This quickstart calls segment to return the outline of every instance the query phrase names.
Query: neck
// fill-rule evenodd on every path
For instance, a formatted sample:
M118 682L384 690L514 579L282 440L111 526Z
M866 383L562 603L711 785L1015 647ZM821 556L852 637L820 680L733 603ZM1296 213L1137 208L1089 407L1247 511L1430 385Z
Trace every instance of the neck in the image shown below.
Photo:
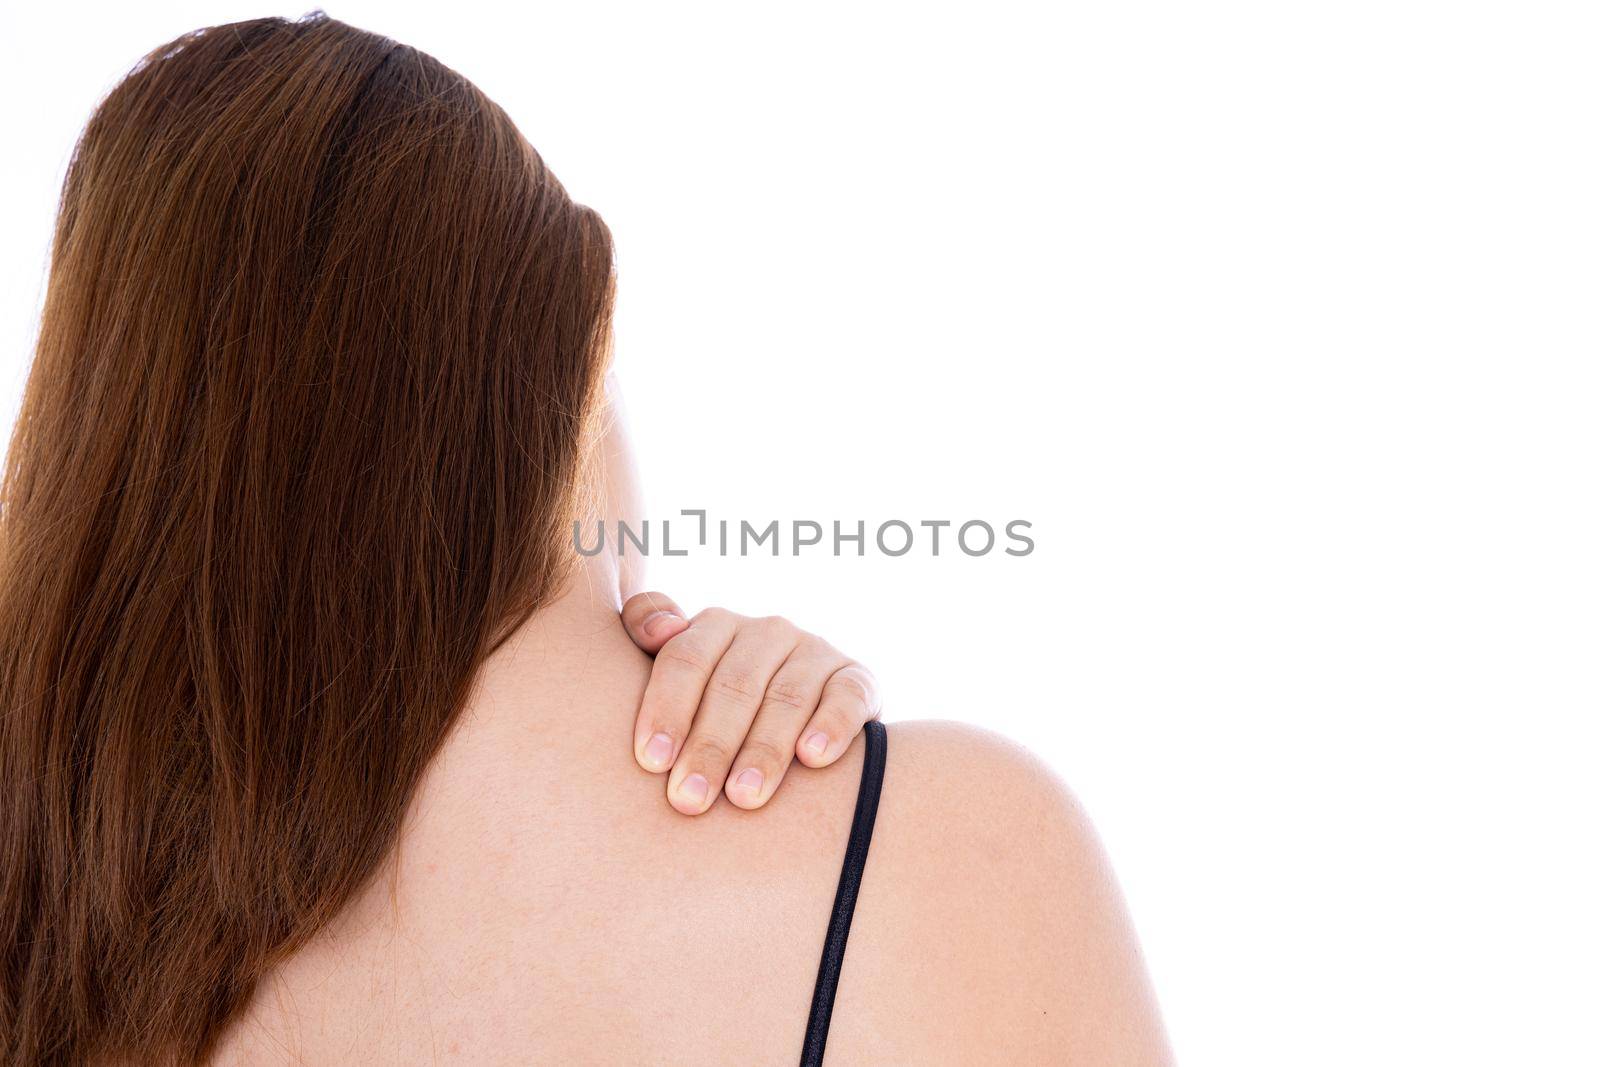
M562 591L526 619L479 668L463 719L475 731L505 729L548 731L571 726L593 730L593 716L582 714L584 701L619 688L641 687L649 669L649 659L633 645L621 623L622 582L626 577L613 554L608 551L582 560Z

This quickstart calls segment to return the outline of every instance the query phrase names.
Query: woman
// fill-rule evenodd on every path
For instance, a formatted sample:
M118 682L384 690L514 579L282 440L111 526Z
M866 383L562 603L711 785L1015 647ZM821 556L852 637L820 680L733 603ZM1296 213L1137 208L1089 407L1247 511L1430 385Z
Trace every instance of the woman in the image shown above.
M1029 756L975 731L931 723L869 728L866 743L828 736L814 762L839 761L834 772L782 771L814 733L801 722L841 663L808 641L793 680L780 677L800 639L779 625L700 619L663 648L663 667L710 679L703 702L657 677L617 612L635 580L610 553L585 559L571 547L572 520L634 510L623 439L604 391L612 285L611 238L595 213L572 202L499 108L431 57L329 19L250 21L192 34L154 52L104 102L87 127L66 182L39 349L7 463L0 601L4 811L0 815L0 1027L9 1063L818 1063L1161 1063L1167 1054L1131 933L1089 827L1062 788ZM834 690L863 698L841 736L873 709L849 673ZM668 809L640 766L670 770ZM633 730L634 759L612 739Z

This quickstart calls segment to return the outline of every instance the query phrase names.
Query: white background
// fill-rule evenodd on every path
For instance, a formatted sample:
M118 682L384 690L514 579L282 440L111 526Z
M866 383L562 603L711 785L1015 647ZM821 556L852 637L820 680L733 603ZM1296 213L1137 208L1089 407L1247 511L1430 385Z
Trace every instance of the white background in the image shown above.
M1188 1064L1600 1064L1599 789L1594 771L1600 698L1599 432L1600 32L1588 6L1534 3L1195 3L932 7L348 2L329 13L433 52L501 101L572 192L607 216L620 248L619 358L654 515L700 506L731 520L1029 519L1038 548L1030 557L717 558L658 561L654 581L686 603L785 613L863 658L886 683L889 718L952 716L1026 742L1066 776L1100 825L1139 927L1180 1060ZM257 4L15 5L5 16L0 372L7 420L15 413L35 324L55 196L72 140L98 98L143 52L189 28L264 13Z

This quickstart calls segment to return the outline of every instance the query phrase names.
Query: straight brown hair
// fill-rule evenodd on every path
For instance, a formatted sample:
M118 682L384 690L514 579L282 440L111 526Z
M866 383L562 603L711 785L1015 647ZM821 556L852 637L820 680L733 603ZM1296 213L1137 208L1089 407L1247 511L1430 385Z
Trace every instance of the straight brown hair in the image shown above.
M297 21L262 19L196 31L150 53L104 100L84 130L65 180L38 347L7 457L0 513L0 1035L7 1064L200 1062L270 968L322 928L381 867L421 773L441 745L485 656L562 586L572 554L568 540L609 342L613 247L599 216L571 200L501 109L461 76L419 51L317 14Z

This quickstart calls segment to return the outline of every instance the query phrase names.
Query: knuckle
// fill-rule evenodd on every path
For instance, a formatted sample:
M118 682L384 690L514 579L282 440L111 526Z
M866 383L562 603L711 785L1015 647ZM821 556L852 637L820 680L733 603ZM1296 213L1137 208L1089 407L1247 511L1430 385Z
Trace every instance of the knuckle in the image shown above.
M810 692L806 686L792 679L776 678L769 683L765 695L765 703L772 706L794 710L802 710L810 706Z
M687 763L693 767L702 769L709 768L726 769L732 762L735 752L735 746L720 738L707 736L695 739L691 744Z
M710 607L703 610L695 616L695 621L702 621L716 624L732 622L738 618L735 614L723 608L717 607Z
M781 747L766 739L754 738L747 740L741 751L741 762L752 764L768 769L780 768L792 754L791 748Z
M708 673L713 665L712 658L707 650L692 641L676 639L667 642L656 655L656 665L665 665L701 674Z
M758 695L760 680L753 670L742 667L719 666L710 681L709 687L715 694L740 700L747 700Z
M797 637L801 631L796 625L786 618L781 616L769 615L756 620L763 631L777 637Z
M848 668L834 674L826 685L829 697L838 697L860 702L863 706L870 707L871 691L866 682L856 673Z

